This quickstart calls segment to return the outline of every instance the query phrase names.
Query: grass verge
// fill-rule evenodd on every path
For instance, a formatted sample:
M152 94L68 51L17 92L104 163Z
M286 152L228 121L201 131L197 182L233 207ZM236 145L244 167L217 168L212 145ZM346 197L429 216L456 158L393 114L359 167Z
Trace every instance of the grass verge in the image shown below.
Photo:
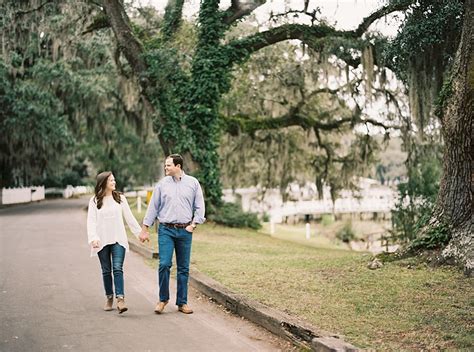
M473 281L453 268L445 267L433 269L412 259L390 263L375 271L368 270L366 265L371 255L330 248L320 248L282 240L257 231L227 228L208 224L199 227L193 238L192 266L220 282L231 290L270 306L301 318L322 329L343 335L347 341L361 348L373 348L379 350L422 350L469 349L474 346L474 310ZM150 245L156 247L156 233Z

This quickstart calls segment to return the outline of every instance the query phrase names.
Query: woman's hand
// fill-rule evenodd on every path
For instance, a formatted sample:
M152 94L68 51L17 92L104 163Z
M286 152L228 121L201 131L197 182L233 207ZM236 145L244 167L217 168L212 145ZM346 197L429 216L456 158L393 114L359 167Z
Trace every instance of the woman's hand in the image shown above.
M98 240L94 240L93 242L92 240L91 246L92 244L92 248L99 248L100 244L100 241Z
M150 236L148 231L147 228L143 227L141 232L140 233L138 237L140 241L141 242L143 243L147 241L149 242L149 238Z

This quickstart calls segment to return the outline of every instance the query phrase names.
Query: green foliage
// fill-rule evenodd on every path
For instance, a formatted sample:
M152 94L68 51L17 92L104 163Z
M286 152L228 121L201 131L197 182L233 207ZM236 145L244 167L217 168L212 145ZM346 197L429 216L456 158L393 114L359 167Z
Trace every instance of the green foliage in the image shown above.
M321 219L321 224L326 227L334 223L334 217L335 216L331 215L324 214Z
M322 191L323 185L330 185L335 198L339 190L353 187L353 176L363 175L376 159L380 143L372 135L355 132L355 122L342 125L337 128L319 129L302 123L292 126L290 116L294 110L299 110L294 119L303 118L323 124L330 124L339 119L354 115L342 99L338 99L332 94L325 93L311 94L319 87L324 87L329 79L334 79L341 85L340 94L351 94L350 87L336 64L327 61L321 53L315 52L300 44L283 42L255 52L246 63L241 65L233 72L234 80L231 90L222 97L220 104L222 124L228 133L222 136L220 149L221 159L222 179L225 186L231 188L259 185L264 189L275 188L279 189L285 199L288 184L295 181L303 184L309 180L315 180L318 185L318 190ZM239 37L247 36L252 29L235 33ZM256 129L248 133L242 125L251 127L257 125ZM289 128L282 124L282 120L290 120ZM305 53L305 59L301 59L301 52Z
M418 236L410 243L408 248L413 251L426 250L430 250L442 248L447 245L451 238L451 232L449 226L443 223L435 226L429 226L427 231L420 236ZM418 221L417 226L417 230L424 229L430 219L430 214L425 214L425 216Z
M453 59L457 46L457 39L460 35L461 29L463 9L463 0L421 0L414 3L409 12L395 39L386 48L385 54L385 59L390 66L400 78L407 82L407 77L410 67L410 61L415 59L423 55L429 55L433 53L433 49L441 51L437 54L442 56L442 60L446 62Z
M73 139L67 125L67 121L62 104L58 98L48 90L43 90L35 80L15 80L8 74L5 64L0 60L1 77L0 82L2 94L2 111L0 115L0 128L2 135L0 146L0 162L5 168L2 172L2 178L1 182L3 186L17 184L19 179L26 179L29 183L33 177L44 172L57 161L61 153L73 144Z
M402 242L406 242L413 241L431 215L438 191L441 172L441 146L433 144L427 144L423 145L419 145L412 152L407 165L408 171L408 181L398 185L398 189L400 193L400 197L395 209L392 213L393 231L395 238Z
M444 110L447 102L450 97L453 93L452 81L452 77L448 78L450 79L446 79L440 92L437 98L436 103L435 115L439 118L441 119L443 118L442 113Z
M162 158L157 139L148 138L152 127L144 121L143 107L140 102L136 84L122 75L128 68L118 67L110 49L113 45L111 34L103 31L81 36L74 36L75 40L71 41L69 36L75 34L75 26L70 26L71 16L75 18L88 4L71 2L61 7L48 3L40 10L19 16L13 13L19 9L14 2L7 2L4 8L6 17L16 19L0 23L3 32L4 58L0 63L0 129L2 134L0 141L1 184L9 186L36 183L59 187L93 182L96 173L107 169L113 171L121 188L155 182Z
M406 14L404 22L394 40L388 45L384 55L387 66L391 68L404 83L408 89L412 121L417 127L419 136L423 139L426 132L436 123L433 118L435 114L439 116L439 110L436 114L436 102L438 95L442 89L444 81L454 58L460 38L463 13L463 0L423 0L415 2Z
M260 229L261 225L256 214L252 213L243 212L240 205L232 203L225 203L217 209L216 213L210 216L209 219L219 224L231 227L241 228L245 228Z
M338 230L335 237L345 243L349 243L351 241L355 239L355 233L352 227L352 223L350 222L346 222L343 227L339 230Z

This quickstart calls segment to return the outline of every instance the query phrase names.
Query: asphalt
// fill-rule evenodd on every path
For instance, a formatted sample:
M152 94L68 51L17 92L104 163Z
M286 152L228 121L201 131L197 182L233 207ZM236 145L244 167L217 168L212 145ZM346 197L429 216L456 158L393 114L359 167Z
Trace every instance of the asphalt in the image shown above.
M150 268L138 254L131 252L127 253L125 261L125 294L129 311L120 316L116 311L106 312L102 310L104 299L98 258L90 258L86 232L86 214L82 209L88 202L84 199L69 200L54 200L0 209L0 351L147 351L267 351L294 350L291 345L249 322L227 312L223 307L210 303L206 297L191 289L189 302L195 311L191 316L179 313L173 304L169 304L161 316L153 312L157 296L156 271ZM177 291L171 286L172 295Z

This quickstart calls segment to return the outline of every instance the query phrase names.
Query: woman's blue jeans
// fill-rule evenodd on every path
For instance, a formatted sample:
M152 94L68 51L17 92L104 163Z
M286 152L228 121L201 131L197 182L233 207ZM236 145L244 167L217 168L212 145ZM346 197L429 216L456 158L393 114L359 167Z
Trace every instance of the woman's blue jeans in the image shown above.
M169 300L169 289L170 271L172 264L172 260L173 252L176 251L177 277L177 291L176 304L179 305L187 304L188 286L190 259L192 240L192 233L180 228L168 228L160 223L158 232L159 258L159 268L158 272L159 290L160 301L164 302Z
M124 297L123 265L125 256L125 248L117 243L104 246L98 253L102 271L104 287L106 296L113 296L112 275L113 272L113 278L115 289L115 293L116 297Z

